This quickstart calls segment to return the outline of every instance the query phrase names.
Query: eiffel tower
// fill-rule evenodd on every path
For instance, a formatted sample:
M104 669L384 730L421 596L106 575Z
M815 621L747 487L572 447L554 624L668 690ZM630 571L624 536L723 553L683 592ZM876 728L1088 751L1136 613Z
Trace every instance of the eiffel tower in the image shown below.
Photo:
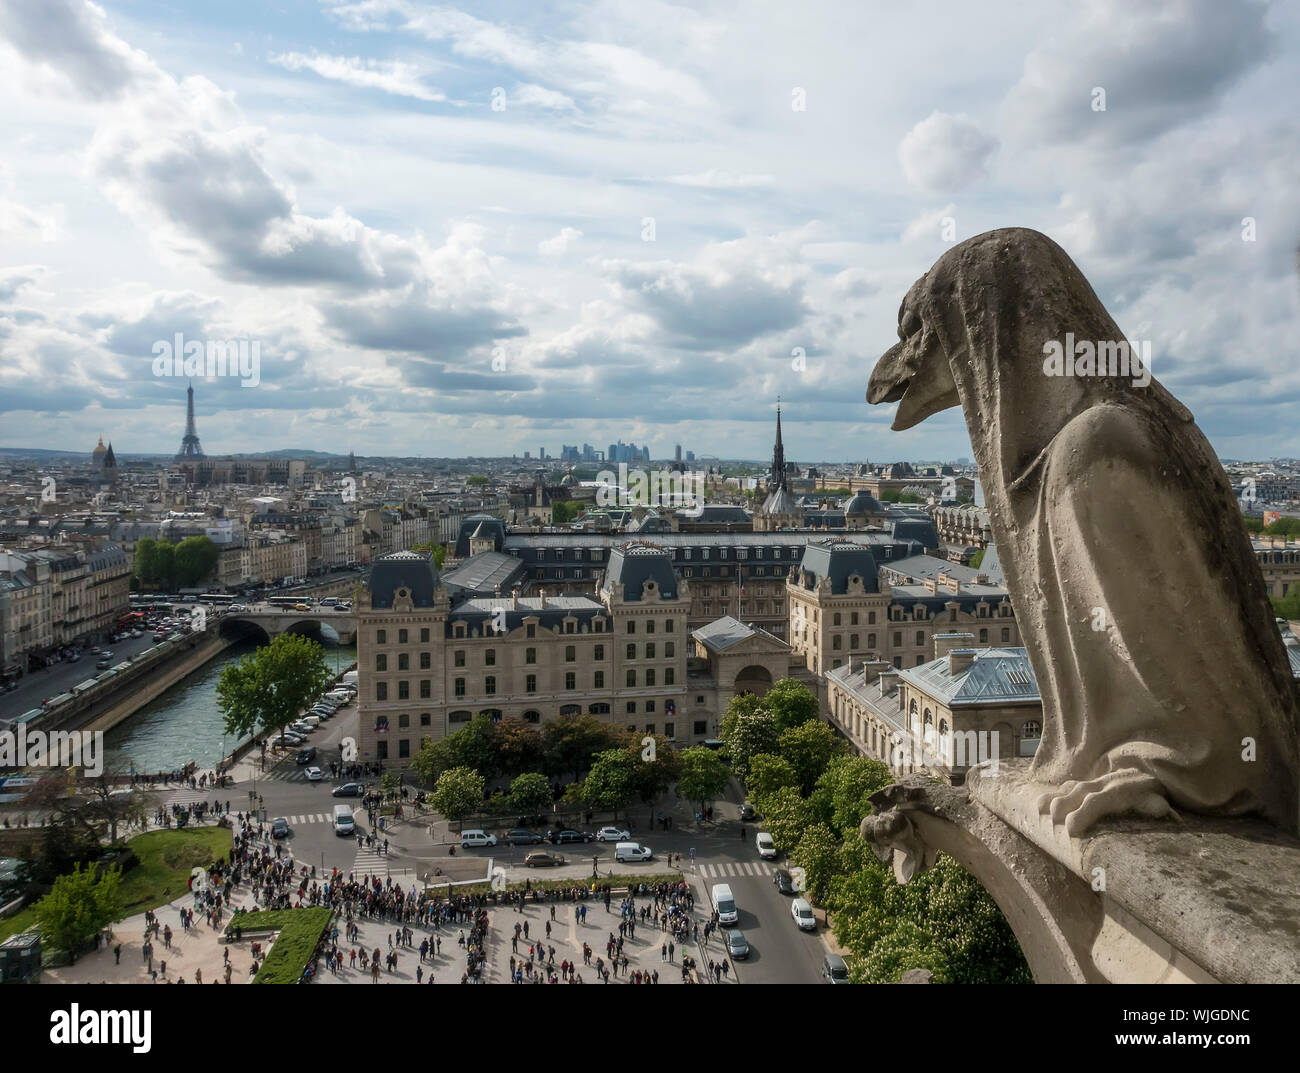
M194 407L194 394L192 384L187 389L187 419L186 430L180 449L175 457L175 462L205 458L196 429Z

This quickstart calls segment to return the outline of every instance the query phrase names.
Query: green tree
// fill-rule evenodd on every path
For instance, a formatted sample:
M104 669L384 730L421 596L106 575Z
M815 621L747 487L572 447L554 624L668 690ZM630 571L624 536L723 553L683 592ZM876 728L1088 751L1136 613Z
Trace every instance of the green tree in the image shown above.
M397 774L389 772L383 775L380 780L380 791L383 797L387 801L391 801L395 799L400 795L402 783L400 778Z
M677 782L681 774L681 761L680 756L666 737L655 736L653 740L653 753L643 740L634 736L626 747L634 768L633 785L635 797L644 805L650 807ZM653 815L649 825L653 826Z
M767 798L780 789L786 787L798 788L799 778L790 762L783 757L774 754L760 753L750 758L749 777L746 783L750 798L760 811L764 811Z
M509 800L512 808L524 814L531 814L547 810L552 806L553 795L550 783L546 776L538 772L524 772L514 777L510 785Z
M157 541L152 538L143 538L137 542L135 552L135 572L140 581L153 581L157 576Z
M217 685L217 706L224 718L224 733L238 738L249 735L257 728L281 731L328 688L333 678L333 671L326 663L322 646L306 636L285 633L275 638L272 642L224 669Z
M723 722L722 733L726 751L734 774L744 782L748 781L750 757L760 754L776 754L779 750L779 733L774 715L766 710L759 709L749 713L741 712L734 717L728 716Z
M562 501L558 502L552 501L552 522L557 525L564 524L574 520L581 512L581 505L574 501Z
M466 767L457 767L443 772L439 777L431 796L431 803L436 811L450 821L458 821L478 808L482 804L485 780L478 772Z
M978 549L972 556L968 565L973 569L978 569L981 565L984 558L986 549Z
M765 798L763 807L764 826L771 835L778 849L793 852L798 845L804 832L815 821L812 807L801 797L796 787L783 787Z
M623 744L621 731L592 715L580 714L561 716L545 724L542 733L545 769L552 776L568 775L575 779L587 770L596 754L607 749L616 748Z
M868 798L896 781L890 770L882 761L868 757L841 755L831 759L809 798L819 822L826 823L842 838L856 837L862 819L874 810Z
M417 753L411 760L410 769L429 787L434 785L442 773L460 765L459 751L453 735L434 742L426 739Z
M463 728L449 736L455 750L458 766L469 767L489 779L501 773L497 745L496 728L488 714L479 712Z
M1300 586L1292 586L1289 592L1284 597L1270 597L1275 617L1282 618L1291 621L1300 620Z
M820 712L820 705L816 694L803 683L795 679L787 677L776 682L762 698L762 707L773 714L779 731L784 731L801 725L818 717Z
M592 808L612 811L615 815L636 797L635 770L637 762L626 749L610 749L597 754L583 783L583 802Z
M171 590L176 589L175 546L169 541L163 540L156 543L153 559L155 579L162 583L164 588Z
M819 719L787 730L779 736L779 752L792 766L798 778L801 791L806 794L810 793L832 758L845 751L846 745L843 739L837 738L829 725Z
M121 873L117 867L99 870L89 867L83 870L78 864L72 872L57 877L50 892L36 903L34 910L38 926L44 940L51 946L67 952L74 961L83 947L102 930L123 917L123 901L120 887Z
M503 718L493 729L493 742L497 763L502 774L514 776L521 773L540 771L543 767L544 751L541 733L536 727L519 718Z
M702 812L707 803L722 794L730 778L730 772L722 759L715 751L701 745L684 750L680 755L681 773L678 784L679 796L698 803Z
M467 476L465 483L471 487L484 487L488 485L489 481L489 477L485 475L480 475L476 474Z
M803 831L798 843L790 854L791 861L803 868L807 894L815 901L821 903L829 891L831 882L839 873L842 839L824 823L815 823Z
M197 586L212 574L218 562L220 551L216 544L206 536L192 536L184 539L176 546L173 558L176 577L182 588Z

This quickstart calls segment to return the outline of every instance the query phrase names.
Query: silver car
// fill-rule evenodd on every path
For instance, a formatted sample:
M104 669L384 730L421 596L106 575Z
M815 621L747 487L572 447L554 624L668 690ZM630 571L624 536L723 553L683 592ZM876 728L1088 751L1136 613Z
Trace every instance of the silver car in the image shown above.
M726 932L726 944L730 955L733 960L742 960L748 958L750 951L750 947L742 931L738 928L732 928Z

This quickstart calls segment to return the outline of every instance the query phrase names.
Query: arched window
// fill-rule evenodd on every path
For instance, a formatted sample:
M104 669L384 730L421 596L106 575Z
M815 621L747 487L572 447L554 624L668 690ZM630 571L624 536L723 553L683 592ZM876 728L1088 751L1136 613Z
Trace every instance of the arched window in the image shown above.
M526 722L533 724L538 724L541 720L541 713L535 710L531 710L524 713L522 717Z

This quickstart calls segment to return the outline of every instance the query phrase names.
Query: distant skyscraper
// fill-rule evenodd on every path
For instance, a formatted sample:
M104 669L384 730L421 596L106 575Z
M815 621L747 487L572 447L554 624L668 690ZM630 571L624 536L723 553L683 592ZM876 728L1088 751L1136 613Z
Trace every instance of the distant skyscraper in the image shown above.
M689 449L686 453L686 462L695 462L695 453Z
M675 447L675 462L682 462L682 446L678 443Z
M186 430L181 447L176 457L176 461L199 459L205 458L196 429L194 406L194 394L192 385L187 388L187 419Z

